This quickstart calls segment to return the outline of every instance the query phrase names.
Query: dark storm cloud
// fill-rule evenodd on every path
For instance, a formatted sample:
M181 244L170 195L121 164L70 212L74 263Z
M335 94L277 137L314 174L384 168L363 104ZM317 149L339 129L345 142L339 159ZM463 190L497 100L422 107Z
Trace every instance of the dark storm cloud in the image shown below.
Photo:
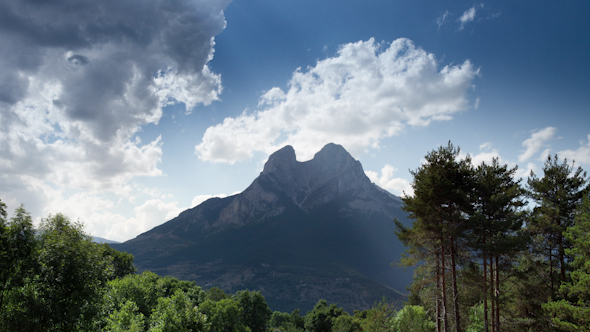
M37 98L40 90L45 91L52 85L58 87L50 103L64 114L67 119L83 123L96 139L106 142L122 132L132 132L142 124L157 121L163 99L176 97L172 95L155 94L160 89L153 80L159 71L186 78L180 89L190 90L194 85L202 86L204 82L214 90L212 98L211 91L195 98L197 102L208 103L215 99L220 87L218 77L205 68L213 53L213 37L222 31L225 26L223 10L229 1L179 0L4 0L0 4L0 115L5 123L15 117L17 103L26 102L35 107L46 107L31 99Z
M88 64L89 61L87 57L80 55L76 54L69 57L68 60L71 63L75 65L84 65Z

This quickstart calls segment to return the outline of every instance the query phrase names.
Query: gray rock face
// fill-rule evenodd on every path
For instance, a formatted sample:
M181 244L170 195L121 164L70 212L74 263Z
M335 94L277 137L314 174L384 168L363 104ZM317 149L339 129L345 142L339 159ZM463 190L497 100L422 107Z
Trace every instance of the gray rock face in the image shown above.
M294 148L287 146L272 154L265 165L262 173L243 193L239 195L222 211L218 220L213 223L212 227L231 225L240 226L252 220L258 220L279 215L286 210L286 202L280 198L285 197L305 211L313 209L345 195L354 198L348 202L347 207L369 213L378 211L387 214L388 208L400 206L392 202L392 195L375 186L365 174L359 161L355 160L342 146L330 143L317 153L312 160L304 162L297 162Z

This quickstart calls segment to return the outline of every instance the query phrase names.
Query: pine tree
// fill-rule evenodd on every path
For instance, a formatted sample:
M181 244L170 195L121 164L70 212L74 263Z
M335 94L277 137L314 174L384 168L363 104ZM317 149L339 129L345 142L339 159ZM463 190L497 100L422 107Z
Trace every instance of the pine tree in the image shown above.
M459 159L460 149L455 147L449 142L447 146L432 151L425 156L426 161L418 170L411 172L414 178L412 185L414 192L413 196L404 198L404 209L414 221L412 230L404 229L398 222L398 236L402 242L410 247L406 262L415 261L421 257L434 254L434 273L436 280L436 293L437 331L441 330L441 321L445 332L450 329L447 306L447 288L451 288L455 330L461 332L461 325L457 284L457 259L462 237L461 232L467 216L471 214L471 205L469 200L470 182L470 177L472 170L470 157ZM446 277L449 273L451 280L450 286Z
M524 212L520 209L526 204L523 200L524 190L514 178L517 167L509 169L507 165L500 165L496 157L490 165L483 163L477 167L474 173L472 198L475 209L467 229L467 244L477 255L482 263L483 270L482 287L484 298L484 331L489 331L490 325L494 331L500 330L500 286L500 261L507 257L509 262L513 256L524 248L525 243L518 235L524 220ZM491 300L492 308L490 317L493 324L489 323L488 296Z
M550 302L543 307L553 315L552 322L559 328L569 331L590 331L590 198L586 197L578 211L574 221L574 225L566 230L564 234L565 238L572 244L571 248L565 250L566 254L570 255L573 259L572 264L573 270L570 275L572 281L563 284L560 290L565 298L555 302Z
M553 297L560 283L566 282L567 261L571 260L566 256L566 249L570 248L570 243L563 235L566 230L573 225L576 208L580 205L585 194L588 190L588 184L589 180L580 166L575 170L574 163L570 166L565 158L561 165L556 154L554 157L548 156L543 168L544 176L539 179L533 171L528 180L528 194L537 205L534 209L529 228L532 232L540 235L543 240L539 249L545 253L549 268L549 286ZM554 268L559 270L559 275L555 276Z

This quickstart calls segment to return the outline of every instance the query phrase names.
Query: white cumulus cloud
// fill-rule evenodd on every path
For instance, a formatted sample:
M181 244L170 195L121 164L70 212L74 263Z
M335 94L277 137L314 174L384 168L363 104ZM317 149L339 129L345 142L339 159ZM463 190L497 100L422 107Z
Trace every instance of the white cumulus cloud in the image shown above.
M524 152L518 156L519 162L524 162L528 160L546 146L546 143L551 140L554 136L556 132L556 127L546 127L546 128L533 132L530 138L526 139L521 145L526 148Z
M590 133L587 138L588 140L585 144L582 142L580 147L576 150L567 150L561 151L557 154L562 158L566 158L571 161L575 161L582 164L590 165Z
M405 179L401 178L395 178L394 174L398 170L388 163L382 168L380 176L377 172L371 171L365 171L365 173L370 180L381 188L386 189L399 196L405 196L403 195L413 196L413 190L409 181Z
M298 69L293 74L287 91L274 87L261 96L259 109L253 112L245 112L236 117L228 117L222 123L208 128L196 150L198 157L203 160L231 163L251 158L255 152L270 153L287 144L292 145L296 149L298 157L305 159L310 158L326 143L335 142L342 145L355 156L370 147L377 148L381 139L398 134L406 125L424 126L434 121L450 120L455 113L468 108L466 95L479 71L468 61L458 65L448 65L441 68L433 55L417 47L409 39L398 39L390 44L380 44L371 39L341 46L337 54L333 57L318 61L316 65L305 70Z
M472 164L476 167L484 163L488 165L492 163L493 159L498 159L501 165L504 162L500 155L498 150L493 148L493 144L490 142L486 142L482 144L481 143L480 147L480 152L476 154L472 154L471 157ZM460 159L467 157L461 153Z

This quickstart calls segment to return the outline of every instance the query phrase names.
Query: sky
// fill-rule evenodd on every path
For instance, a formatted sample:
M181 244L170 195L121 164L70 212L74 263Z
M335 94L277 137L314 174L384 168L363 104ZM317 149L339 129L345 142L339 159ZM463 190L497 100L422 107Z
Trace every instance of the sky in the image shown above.
M8 205L9 214L22 203L37 223L50 214L61 213L84 224L87 233L115 241L127 241L211 197L222 197L241 192L259 175L269 155L287 144L294 147L299 161L308 160L328 142L341 144L359 161L372 181L396 195L411 195L412 170L416 170L429 152L450 141L477 164L497 158L511 167L518 166L517 176L525 182L531 170L541 176L544 160L553 153L590 171L590 2L583 0L559 1L516 1L266 0L0 0L0 199Z

